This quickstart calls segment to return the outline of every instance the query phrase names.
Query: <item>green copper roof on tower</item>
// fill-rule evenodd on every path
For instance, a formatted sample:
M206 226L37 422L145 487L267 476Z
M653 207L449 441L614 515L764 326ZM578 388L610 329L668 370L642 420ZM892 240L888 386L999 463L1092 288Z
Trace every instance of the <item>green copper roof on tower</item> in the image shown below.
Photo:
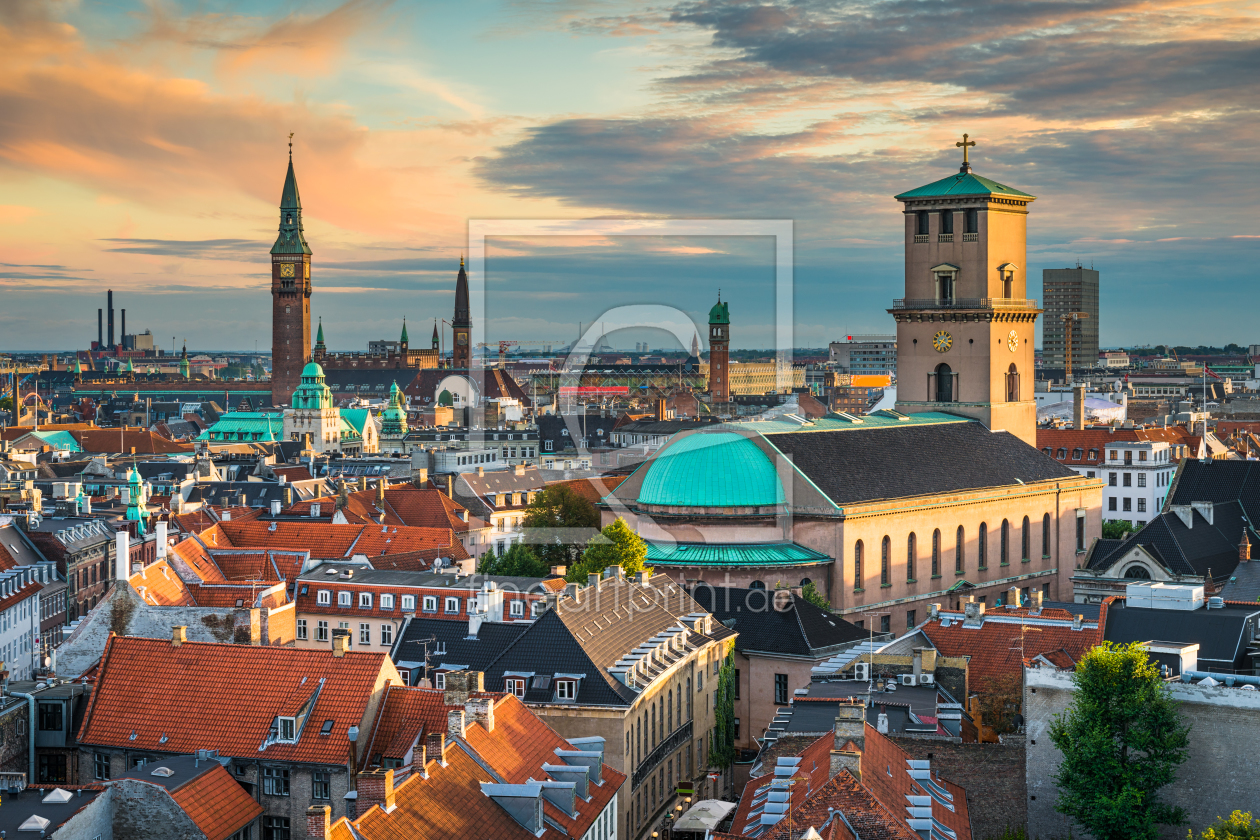
M278 237L271 250L271 254L312 254L304 238L301 214L301 203L292 160L292 150L290 145L290 156L280 204L280 225Z
M400 341L403 343L409 343L408 337L405 318L404 316L402 330Z
M325 349L325 341L322 326L322 315L319 320L315 347L322 350Z
M929 184L895 196L899 200L911 198L924 198L952 196L987 196L991 195L1019 197L1032 199L1034 196L969 172L952 175Z
M721 301L719 293L718 301L710 311L709 316L709 325L730 325L728 304Z
M291 151L285 180L283 188L280 207L283 210L291 209L296 211L301 209L300 197L295 175L291 154Z

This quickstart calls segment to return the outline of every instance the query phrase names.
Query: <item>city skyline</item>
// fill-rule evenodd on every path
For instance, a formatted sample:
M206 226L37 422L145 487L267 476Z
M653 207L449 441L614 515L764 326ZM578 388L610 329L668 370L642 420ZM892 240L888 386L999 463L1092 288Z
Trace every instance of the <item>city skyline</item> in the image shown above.
M1259 239L1248 226L1260 171L1246 137L1255 120L1255 95L1242 68L1255 58L1260 26L1235 5L1089 3L1067 9L1025 6L974 13L951 3L927 11L897 4L747 6L716 1L643 8L618 3L440 5L351 1L293 8L279 3L65 5L22 1L0 9L0 103L12 117L0 131L0 351L86 348L106 287L127 300L132 331L150 328L164 347L167 322L193 346L245 350L269 345L267 262L290 130L314 260L312 310L338 350L394 337L404 315L418 327L450 314L455 274L469 218L576 218L618 216L792 218L796 226L796 347L820 347L847 334L890 332L902 261L896 192L956 171L958 135L971 133L975 171L1038 196L1029 220L1029 292L1040 297L1041 269L1091 264L1102 273L1101 344L1249 342L1244 261ZM490 243L486 338L568 341L608 305L666 301L703 320L719 286L732 308L732 349L772 346L772 268L769 243L702 240L531 242Z

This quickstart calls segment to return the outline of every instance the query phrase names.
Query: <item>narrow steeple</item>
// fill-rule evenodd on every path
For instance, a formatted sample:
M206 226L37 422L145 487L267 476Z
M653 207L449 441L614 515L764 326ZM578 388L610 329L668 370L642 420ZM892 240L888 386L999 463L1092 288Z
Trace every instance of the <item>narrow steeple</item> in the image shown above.
M315 349L319 351L326 351L325 341L322 326L322 315L319 320L316 340L315 345Z
M468 279L463 256L461 256L456 288L454 314L451 326L458 327L471 327L471 320L469 298Z
M438 328L437 320L435 317L431 341L432 341L432 350L439 350L440 338Z
M311 250L304 239L300 197L293 165L291 139L291 135L288 166L280 204L280 226L277 241L271 250L271 254L311 254Z
M180 373L183 379L190 379L190 366L186 349L186 342L185 340L181 353L181 359L179 365Z
M400 342L405 345L409 343L406 325L405 317L404 315Z

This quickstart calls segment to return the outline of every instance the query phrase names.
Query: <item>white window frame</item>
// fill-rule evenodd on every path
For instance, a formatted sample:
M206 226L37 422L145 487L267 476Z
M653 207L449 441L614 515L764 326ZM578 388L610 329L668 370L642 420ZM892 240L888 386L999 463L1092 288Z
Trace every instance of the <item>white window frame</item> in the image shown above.
M338 591L338 607L351 607L353 603L352 593L348 591Z
M277 741L281 743L295 743L297 739L296 724L296 719L292 717L281 716L277 718Z
M461 610L460 598L453 596L446 596L444 599L443 610L444 614L459 614Z
M370 645L371 629L370 623L362 622L359 626L359 643L362 645Z
M327 606L331 605L332 593L328 590L319 590L317 593L317 604L323 606Z
M518 599L509 602L509 615L513 617L524 617L524 602Z
M306 619L298 619L296 623L296 638L299 640L308 640L308 628Z
M436 672L434 676L434 686L436 689L443 690L445 689L445 680L446 672Z
M438 608L436 596L426 595L423 599L423 612L428 613L436 613Z
M379 603L381 610L392 611L394 608L394 600L395 596L392 594L384 593L380 595Z
M507 678L506 683L506 689L508 693L513 695L520 699L524 698L526 687L526 678Z
M401 609L404 611L415 611L415 597L417 596L407 594L401 596Z
M385 623L380 626L381 645L386 646L392 646L393 638L393 624Z
M361 609L371 609L373 604L373 598L372 593L366 592L359 592L358 607Z
M572 701L576 699L577 681L569 679L560 679L556 681L556 699L562 701Z

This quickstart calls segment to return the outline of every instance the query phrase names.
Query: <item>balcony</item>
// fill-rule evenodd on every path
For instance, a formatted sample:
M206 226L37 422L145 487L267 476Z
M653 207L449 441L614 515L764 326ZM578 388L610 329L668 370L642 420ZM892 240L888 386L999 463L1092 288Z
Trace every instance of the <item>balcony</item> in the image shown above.
M979 237L978 233L964 233L962 242L978 242Z
M914 243L919 244L924 244L930 242L930 235L922 234L916 234L914 237Z
M674 731L649 754L634 771L632 778L632 789L637 789L650 774L669 756L677 749L692 739L693 721L688 720L685 724Z
M938 235L938 243L952 243L954 240L954 235L951 233L942 233Z
M974 298L954 298L952 299L895 299L892 308L896 310L954 310L997 309L1037 309L1037 301L1033 299L991 298L986 299Z

